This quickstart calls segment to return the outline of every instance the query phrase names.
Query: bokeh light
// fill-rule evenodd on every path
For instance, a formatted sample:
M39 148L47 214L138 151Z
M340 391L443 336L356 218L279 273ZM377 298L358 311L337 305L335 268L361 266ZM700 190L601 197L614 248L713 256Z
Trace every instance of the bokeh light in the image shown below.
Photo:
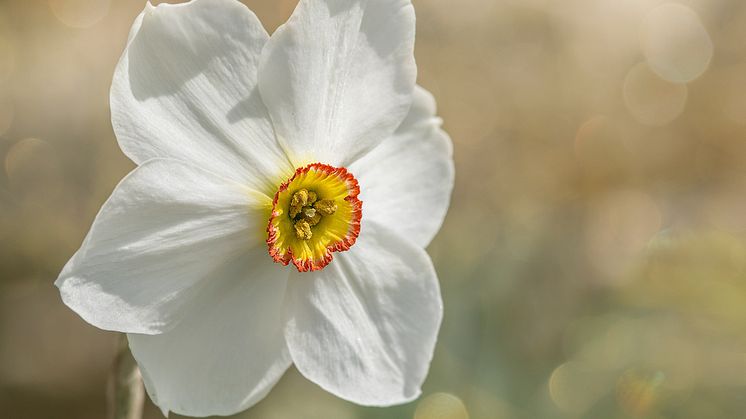
M691 9L685 5L677 3L669 2L652 9L647 15L642 28L641 39L644 54L652 69L664 79L674 83L683 83L692 81L701 75L708 67L712 58L714 48L708 32L703 25L698 15Z
M414 414L414 419L469 419L469 415L465 405L457 396L447 393L435 393L423 398L418 404Z
M673 120L683 112L686 103L688 91L686 85L668 82L657 75L644 63L639 63L630 70L625 79L623 89L625 103L630 114L642 124L653 126L665 125Z
M109 11L111 0L48 0L51 9L56 17L64 24L74 28L87 28L99 22Z
M552 400L560 410L568 414L574 416L581 416L604 394L604 386L598 384L603 381L603 373L575 361L571 361L558 366L551 374L548 381L549 391Z

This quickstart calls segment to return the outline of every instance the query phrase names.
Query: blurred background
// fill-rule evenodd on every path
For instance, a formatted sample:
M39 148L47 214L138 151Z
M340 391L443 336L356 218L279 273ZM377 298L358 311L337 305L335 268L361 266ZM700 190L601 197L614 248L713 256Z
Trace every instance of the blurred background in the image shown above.
M345 419L746 418L746 3L741 0L414 0L418 18L417 57L420 83L433 92L455 146L457 177L452 206L441 232L430 248L443 288L445 319L422 399L407 405L385 409L358 407L327 394L291 369L263 402L237 417ZM107 374L117 348L117 335L90 327L62 304L53 282L65 262L79 246L101 204L133 165L118 149L109 121L108 89L131 24L145 2L104 0L0 0L0 418L104 418ZM271 32L290 15L296 0L245 0ZM145 418L162 417L148 400Z

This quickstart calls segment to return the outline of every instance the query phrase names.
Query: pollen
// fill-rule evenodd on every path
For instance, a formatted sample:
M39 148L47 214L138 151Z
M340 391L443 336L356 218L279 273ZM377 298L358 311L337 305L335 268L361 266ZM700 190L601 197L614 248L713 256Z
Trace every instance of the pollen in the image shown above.
M294 226L297 238L303 240L309 240L312 238L313 234L310 223L302 218L301 220L294 222Z
M322 214L325 215L331 215L335 213L338 208L336 204L333 200L323 200L315 203L314 208Z
M267 241L270 255L277 262L287 266L291 261L300 272L323 269L333 260L332 252L347 251L355 242L360 231L360 224L362 213L362 202L358 199L359 187L357 180L344 168L338 168L318 163L297 169L293 176L280 186L273 201L273 207L267 229Z
M329 200L317 201L317 195L315 192L302 189L293 194L290 202L289 215L293 220L295 230L297 238L303 240L310 240L313 236L312 227L318 225L323 216L332 216L338 208L334 200Z

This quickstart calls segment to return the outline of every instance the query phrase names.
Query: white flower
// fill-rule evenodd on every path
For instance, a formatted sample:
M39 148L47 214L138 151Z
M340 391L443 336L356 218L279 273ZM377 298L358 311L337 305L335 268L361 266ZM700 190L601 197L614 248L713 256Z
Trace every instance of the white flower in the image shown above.
M415 19L410 0L301 0L289 21L270 37L252 12L235 0L196 0L188 4L147 6L132 28L129 41L116 70L111 91L112 123L121 148L139 166L121 182L98 214L79 251L68 262L56 283L65 303L93 326L126 333L152 399L162 410L195 416L231 414L248 408L264 397L292 363L309 380L340 397L364 405L386 406L416 399L430 362L443 313L436 273L424 249L438 230L447 209L453 181L451 141L440 128L432 96L415 85L416 69L413 54Z

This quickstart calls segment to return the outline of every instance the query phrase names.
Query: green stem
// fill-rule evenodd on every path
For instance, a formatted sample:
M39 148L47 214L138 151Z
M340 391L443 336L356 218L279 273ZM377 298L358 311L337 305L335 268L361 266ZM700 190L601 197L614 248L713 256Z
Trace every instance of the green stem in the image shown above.
M139 369L135 360L130 352L126 335L122 334L119 340L119 349L112 367L111 373L109 379L109 399L108 408L109 418L114 419L141 419L144 400L144 389Z

